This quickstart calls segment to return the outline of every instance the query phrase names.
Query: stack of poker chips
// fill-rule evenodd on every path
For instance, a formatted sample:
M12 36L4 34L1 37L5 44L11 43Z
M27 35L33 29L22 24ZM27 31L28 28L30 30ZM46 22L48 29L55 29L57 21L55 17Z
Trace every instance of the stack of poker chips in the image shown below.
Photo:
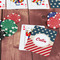
M0 40L1 40L6 36L7 37L11 36L17 32L18 28L18 26L16 24L21 21L21 19L20 15L13 13L12 13L8 15L3 19L3 21L0 20Z
M17 5L21 5L19 4L25 0L9 0L15 3Z

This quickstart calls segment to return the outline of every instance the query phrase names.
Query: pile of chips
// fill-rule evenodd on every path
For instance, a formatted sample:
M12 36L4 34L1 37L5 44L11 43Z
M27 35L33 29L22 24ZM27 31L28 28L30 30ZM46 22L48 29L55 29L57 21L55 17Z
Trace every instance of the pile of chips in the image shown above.
M55 29L60 27L60 13L56 12L50 12L47 17L48 18L47 22L47 26L51 28Z
M0 40L2 40L5 36L9 37L7 36L12 36L13 34L17 32L18 28L18 26L16 24L21 21L21 19L20 15L14 13L7 15L3 20L2 22L0 19Z

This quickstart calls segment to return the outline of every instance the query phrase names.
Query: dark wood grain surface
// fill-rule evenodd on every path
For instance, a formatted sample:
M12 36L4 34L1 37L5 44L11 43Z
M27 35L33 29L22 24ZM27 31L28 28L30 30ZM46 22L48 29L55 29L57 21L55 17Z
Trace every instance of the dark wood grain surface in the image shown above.
M50 12L60 12L60 9L52 9L44 10L46 9L42 10L38 9L40 10L32 10L24 9L26 10L22 9L23 10L19 9L21 10L0 10L0 19L3 20L3 18L7 15L11 13L16 13L21 15L21 22L20 22L17 24L18 28L18 30L14 35L10 37L6 37L2 40L1 45L1 60L60 60L60 29L56 29L54 30L58 32L54 45L53 44L53 48L52 51L49 57L45 57L31 52L25 51L27 52L23 51L19 51L19 43L20 39L21 25L23 24L27 24L40 25L44 25L46 28L51 29L49 28L48 28L46 23L47 21L47 14Z

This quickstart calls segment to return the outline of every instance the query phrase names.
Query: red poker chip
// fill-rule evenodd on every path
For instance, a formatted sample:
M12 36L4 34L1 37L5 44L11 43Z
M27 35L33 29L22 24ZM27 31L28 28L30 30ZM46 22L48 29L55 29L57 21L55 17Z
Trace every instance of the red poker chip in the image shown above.
M55 29L60 27L60 13L57 14L53 17L52 17L47 20L47 26L51 28Z
M6 20L7 19L15 21L15 23L17 23L21 21L21 16L15 13L11 13L13 14L6 15L8 16L6 17L2 20Z

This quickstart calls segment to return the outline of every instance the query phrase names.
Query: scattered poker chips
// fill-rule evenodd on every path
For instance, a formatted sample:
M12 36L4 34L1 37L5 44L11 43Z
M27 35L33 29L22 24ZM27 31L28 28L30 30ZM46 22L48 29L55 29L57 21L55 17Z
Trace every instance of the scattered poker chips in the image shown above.
M47 17L48 19L56 15L58 13L56 12L50 12Z
M5 36L6 33L4 31L0 30L0 40L2 40Z
M47 23L48 27L55 29L60 27L60 13L52 12L53 13L49 13Z
M21 21L21 19L20 15L19 15L15 13L10 13L12 14L7 15L7 17L6 17L2 20L6 20L7 19L15 21L15 23L17 23Z
M4 30L6 34L4 35L8 36L12 36L15 32L17 32L18 27L17 26L13 20L7 20L9 19L2 21L1 25L1 29L3 32Z
M60 8L60 0L49 0L50 2L51 9L52 8Z

